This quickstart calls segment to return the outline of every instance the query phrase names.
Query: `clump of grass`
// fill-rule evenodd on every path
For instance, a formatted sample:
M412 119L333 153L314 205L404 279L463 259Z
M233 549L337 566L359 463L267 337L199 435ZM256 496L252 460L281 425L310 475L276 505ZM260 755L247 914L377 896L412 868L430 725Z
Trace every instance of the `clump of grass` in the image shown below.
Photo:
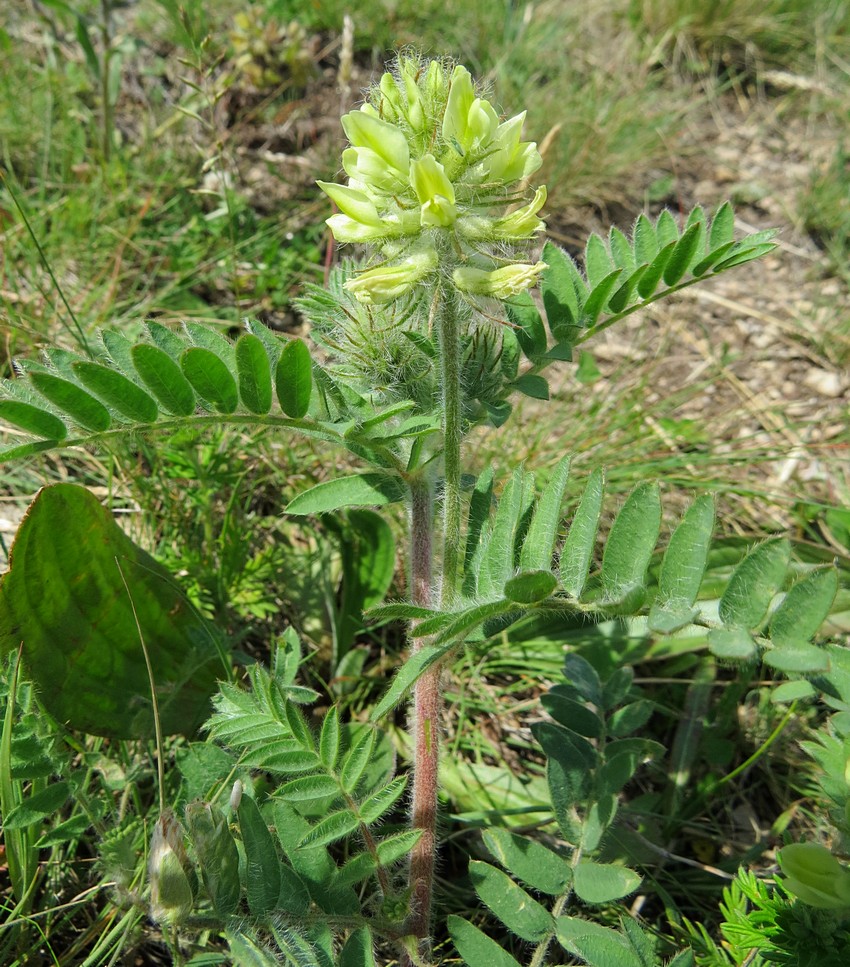
M700 71L711 68L734 72L745 70L748 74L763 66L794 69L808 64L823 45L846 45L850 13L850 6L843 0L719 0L708 4L697 0L630 0L628 14L637 31L652 39L657 54L671 59L676 66Z

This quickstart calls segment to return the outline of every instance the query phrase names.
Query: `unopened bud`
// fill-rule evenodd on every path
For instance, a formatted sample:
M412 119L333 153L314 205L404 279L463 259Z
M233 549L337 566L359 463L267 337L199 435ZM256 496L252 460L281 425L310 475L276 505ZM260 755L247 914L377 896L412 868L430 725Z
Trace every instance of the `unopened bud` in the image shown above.
M193 891L187 873L189 866L188 859L183 841L183 827L171 811L167 809L158 819L151 838L149 861L149 873L151 889L151 916L155 921L176 924L184 920L191 911L193 903Z

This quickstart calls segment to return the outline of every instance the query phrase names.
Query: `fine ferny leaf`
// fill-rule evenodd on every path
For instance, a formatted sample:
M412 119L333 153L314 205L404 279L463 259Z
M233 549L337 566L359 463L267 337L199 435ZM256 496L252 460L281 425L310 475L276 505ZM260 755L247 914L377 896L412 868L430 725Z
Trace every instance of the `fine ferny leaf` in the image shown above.
M734 570L719 603L719 616L724 625L750 629L756 628L762 621L774 596L780 588L785 577L790 557L791 550L789 541L783 538L773 538L755 547Z
M406 493L406 487L401 478L380 473L373 472L332 479L319 484L296 496L285 508L286 513L297 515L325 513L349 506L382 506L402 500Z
M144 384L167 412L176 416L188 416L195 411L195 395L191 385L182 372L179 366L167 352L157 346L145 342L133 346L131 350L132 361Z
M46 400L84 429L99 432L107 430L112 422L111 415L105 406L95 398L72 382L47 372L31 372L29 378L31 383Z
M184 351L180 357L180 365L184 376L188 379L196 393L217 411L226 414L234 413L238 405L239 399L236 381L224 361L215 353L205 348L191 347Z
M312 366L309 350L301 339L292 339L286 343L280 353L275 370L275 386L281 408L287 416L298 419L302 418L308 412L312 390Z
M277 906L281 890L281 863L271 834L254 799L244 794L237 809L240 831L245 851L247 896L249 909L253 915L261 917L271 912Z
M642 879L638 874L627 868L611 864L604 864L589 860L581 860L574 869L573 884L576 895L585 902L595 904L606 903L623 897L637 889Z
M243 404L251 413L263 415L269 412L272 402L272 379L269 358L262 341L256 336L250 333L242 333L235 345L235 357L238 376L238 384L239 394Z
M574 598L579 598L585 586L592 558L601 509L604 489L604 477L600 468L592 473L583 493L569 530L560 558L560 578L564 590Z
M769 637L775 646L789 646L807 642L812 638L829 614L838 589L838 571L832 567L816 569L792 586L771 617L769 628Z
M450 915L447 919L447 925L450 936L460 956L467 967L520 967L519 963L497 943L468 921L455 915Z
M135 383L118 371L98 363L80 360L74 362L73 369L80 382L109 406L130 420L141 423L152 423L156 421L159 412L155 400Z
M571 868L568 861L537 841L514 833L506 829L496 827L484 830L482 837L485 845L492 855L514 876L530 887L540 892L555 896L565 892L571 880Z
M539 498L526 536L520 554L520 568L524 571L548 570L551 566L561 515L561 508L570 468L570 457L563 457L553 471L549 481Z
M538 942L553 932L554 926L551 914L505 873L487 863L472 860L469 865L469 878L480 899L515 935L530 942Z
M661 513L660 497L657 484L647 482L638 485L631 493L614 521L604 550L601 575L604 598L605 602L619 602L636 589L643 587L647 568L660 531Z

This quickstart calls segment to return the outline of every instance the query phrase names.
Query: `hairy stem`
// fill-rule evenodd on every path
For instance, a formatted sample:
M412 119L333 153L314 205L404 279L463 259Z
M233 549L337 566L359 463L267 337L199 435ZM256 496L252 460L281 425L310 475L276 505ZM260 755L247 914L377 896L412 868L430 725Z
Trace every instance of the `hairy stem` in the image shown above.
M438 779L440 693L439 688L440 667L434 666L419 678L415 686L412 723L414 746L414 764L412 802L412 827L422 834L411 854L409 876L411 896L411 912L407 928L422 948L426 948L429 935L435 859ZM424 475L411 481L410 544L411 589L413 602L423 606L431 604L433 525L433 486L429 477ZM419 650L426 644L427 639L415 639L414 649Z

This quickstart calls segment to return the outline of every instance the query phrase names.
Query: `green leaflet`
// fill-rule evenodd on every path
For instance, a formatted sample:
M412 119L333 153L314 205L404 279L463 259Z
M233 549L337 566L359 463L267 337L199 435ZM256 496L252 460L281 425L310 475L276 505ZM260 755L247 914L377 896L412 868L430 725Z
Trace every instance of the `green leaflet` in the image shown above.
M472 861L469 865L469 877L480 899L515 935L529 942L539 942L553 932L554 926L551 914L505 873L484 862Z
M285 508L286 513L298 515L324 513L352 506L380 506L402 500L406 493L406 487L403 481L398 477L377 473L367 473L338 478L321 483L298 495Z
M612 526L604 551L601 574L604 599L605 603L618 603L644 585L646 571L660 531L661 512L660 497L657 485L653 483L644 483L637 486L628 497Z
M535 890L552 895L561 895L567 888L571 879L571 868L567 860L535 840L520 836L505 829L496 827L485 830L483 834L484 844L493 856L513 875Z
M157 419L159 411L155 400L135 383L116 370L97 363L81 360L73 363L73 370L83 384L104 402L125 417L133 421L143 423L152 423Z
M560 575L561 583L565 591L574 598L580 597L586 583L595 543L604 489L604 479L602 471L597 469L591 475L583 493L568 533L560 558Z
M87 392L71 382L49 373L31 372L30 381L42 396L83 428L96 432L102 432L110 427L112 420L110 413L105 406Z
M664 555L659 578L658 594L650 613L649 620L650 628L665 633L676 631L690 621L694 614L694 605L705 571L714 524L714 502L712 497L704 495L695 500L682 519L673 534Z
M250 333L243 333L235 344L235 357L238 376L239 394L243 404L249 412L261 415L268 413L272 403L272 381L270 363L264 344L258 337Z
M453 640L438 646L425 646L413 654L398 671L389 688L381 700L371 713L370 720L376 722L394 708L408 691L428 668L443 658L456 645Z
M179 366L166 351L152 344L142 343L132 346L131 353L133 364L144 384L167 412L177 416L188 416L195 411L195 396L191 385L182 372Z
M553 471L548 484L539 498L526 536L520 554L520 568L527 571L546 570L551 566L561 515L561 508L570 468L570 457L563 457Z
M784 538L773 538L755 547L735 569L721 598L719 606L719 615L725 625L748 629L753 629L761 623L766 614L771 601L783 582L790 558L790 543Z
M447 920L448 931L457 950L467 967L521 967L517 961L493 940L476 927L461 917L450 915Z
M288 417L299 418L305 416L308 410L312 393L312 365L309 351L305 343L299 339L292 339L284 345L276 365L275 374L276 391L281 408Z
M254 799L244 794L237 809L239 825L246 856L246 877L248 906L254 916L263 917L277 907L281 892L281 863L271 834Z
M183 373L199 397L208 403L217 411L226 414L234 413L239 403L239 396L236 381L226 363L215 353L208 349L199 347L192 347L185 350L180 357L180 365Z
M587 903L603 903L622 898L637 889L641 882L641 877L633 871L623 867L611 864L604 864L589 860L582 860L574 869L573 885L577 895Z
M51 440L61 441L66 437L68 432L67 428L61 420L53 414L42 409L33 404L17 400L7 399L0 399L0 418L12 425L36 436Z
M338 967L376 967L372 946L372 937L367 927L360 927L351 933L339 955Z

